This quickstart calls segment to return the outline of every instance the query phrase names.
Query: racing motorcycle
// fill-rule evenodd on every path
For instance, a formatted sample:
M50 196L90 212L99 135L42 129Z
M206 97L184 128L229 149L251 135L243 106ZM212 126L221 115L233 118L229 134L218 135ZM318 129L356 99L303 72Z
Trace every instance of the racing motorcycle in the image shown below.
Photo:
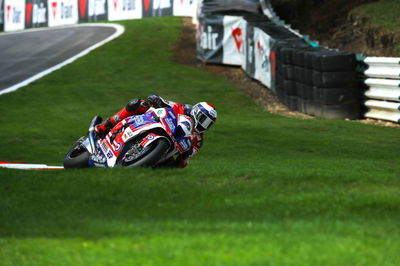
M94 117L90 124L87 136L81 137L67 153L64 159L64 168L71 168L100 167L155 167L165 165L176 153L187 151L191 144L191 133L192 121L186 115L177 115L172 108L150 108L146 113L129 117L116 124L104 138L100 138L95 131L95 126L102 122L102 118L98 116Z

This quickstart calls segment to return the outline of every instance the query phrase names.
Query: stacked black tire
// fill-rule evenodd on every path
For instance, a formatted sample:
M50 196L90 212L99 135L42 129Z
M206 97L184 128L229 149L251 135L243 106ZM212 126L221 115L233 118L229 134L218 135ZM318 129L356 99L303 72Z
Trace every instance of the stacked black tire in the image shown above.
M290 109L318 117L332 119L357 119L361 117L361 90L358 84L356 68L357 62L354 54L322 47L303 47L288 45L283 43L283 45L278 46L276 50L281 63L277 65L276 86L276 92L278 96Z

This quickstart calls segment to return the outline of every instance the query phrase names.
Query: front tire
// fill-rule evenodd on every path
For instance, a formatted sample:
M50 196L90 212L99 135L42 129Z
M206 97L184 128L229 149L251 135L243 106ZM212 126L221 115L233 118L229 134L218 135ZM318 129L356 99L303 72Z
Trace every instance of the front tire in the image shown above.
M162 157L168 150L170 146L169 142L165 139L164 138L160 138L151 143L149 148L145 153L140 155L137 159L131 161L127 161L126 158L122 158L118 165L124 167L153 167ZM130 147L131 147L136 144L133 142L134 143L130 143Z
M64 158L64 168L85 168L89 167L88 162L90 154L89 153L82 145L81 143L82 137L74 146L74 147L70 149L67 153Z

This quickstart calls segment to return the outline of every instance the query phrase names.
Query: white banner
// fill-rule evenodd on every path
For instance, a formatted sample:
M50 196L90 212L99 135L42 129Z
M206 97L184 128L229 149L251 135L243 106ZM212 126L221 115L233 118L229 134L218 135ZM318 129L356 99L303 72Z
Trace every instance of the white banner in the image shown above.
M234 65L239 65L239 66L243 65L245 61L244 54L245 54L244 47L246 32L246 21L242 17L234 16L224 16L224 22L223 20L224 28L223 51L223 64Z
M73 24L78 23L78 1L76 0L48 0L49 19L48 22L50 27L54 26L65 25Z
M270 44L270 36L261 30L255 27L254 30L255 57L255 79L259 80L262 83L269 88L271 88L271 72L270 53L271 49Z
M108 20L113 21L117 20L134 19L138 19L142 18L142 0L108 0Z
M176 16L186 16L193 17L196 15L197 3L199 1L195 0L174 0L173 7L173 15Z
M25 0L4 0L4 31L22 30L25 26Z

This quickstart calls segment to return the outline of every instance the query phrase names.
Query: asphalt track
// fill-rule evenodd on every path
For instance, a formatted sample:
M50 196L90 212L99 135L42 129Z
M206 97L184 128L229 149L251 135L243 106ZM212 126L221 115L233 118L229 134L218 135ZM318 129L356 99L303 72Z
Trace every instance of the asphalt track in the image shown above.
M25 85L46 74L51 69L58 65L61 67L63 63L90 49L102 42L114 36L118 29L112 26L96 25L97 24L87 25L83 24L65 27L23 31L14 33L6 33L0 34L0 95L7 92L16 90L20 84ZM36 76L38 78L31 78Z

